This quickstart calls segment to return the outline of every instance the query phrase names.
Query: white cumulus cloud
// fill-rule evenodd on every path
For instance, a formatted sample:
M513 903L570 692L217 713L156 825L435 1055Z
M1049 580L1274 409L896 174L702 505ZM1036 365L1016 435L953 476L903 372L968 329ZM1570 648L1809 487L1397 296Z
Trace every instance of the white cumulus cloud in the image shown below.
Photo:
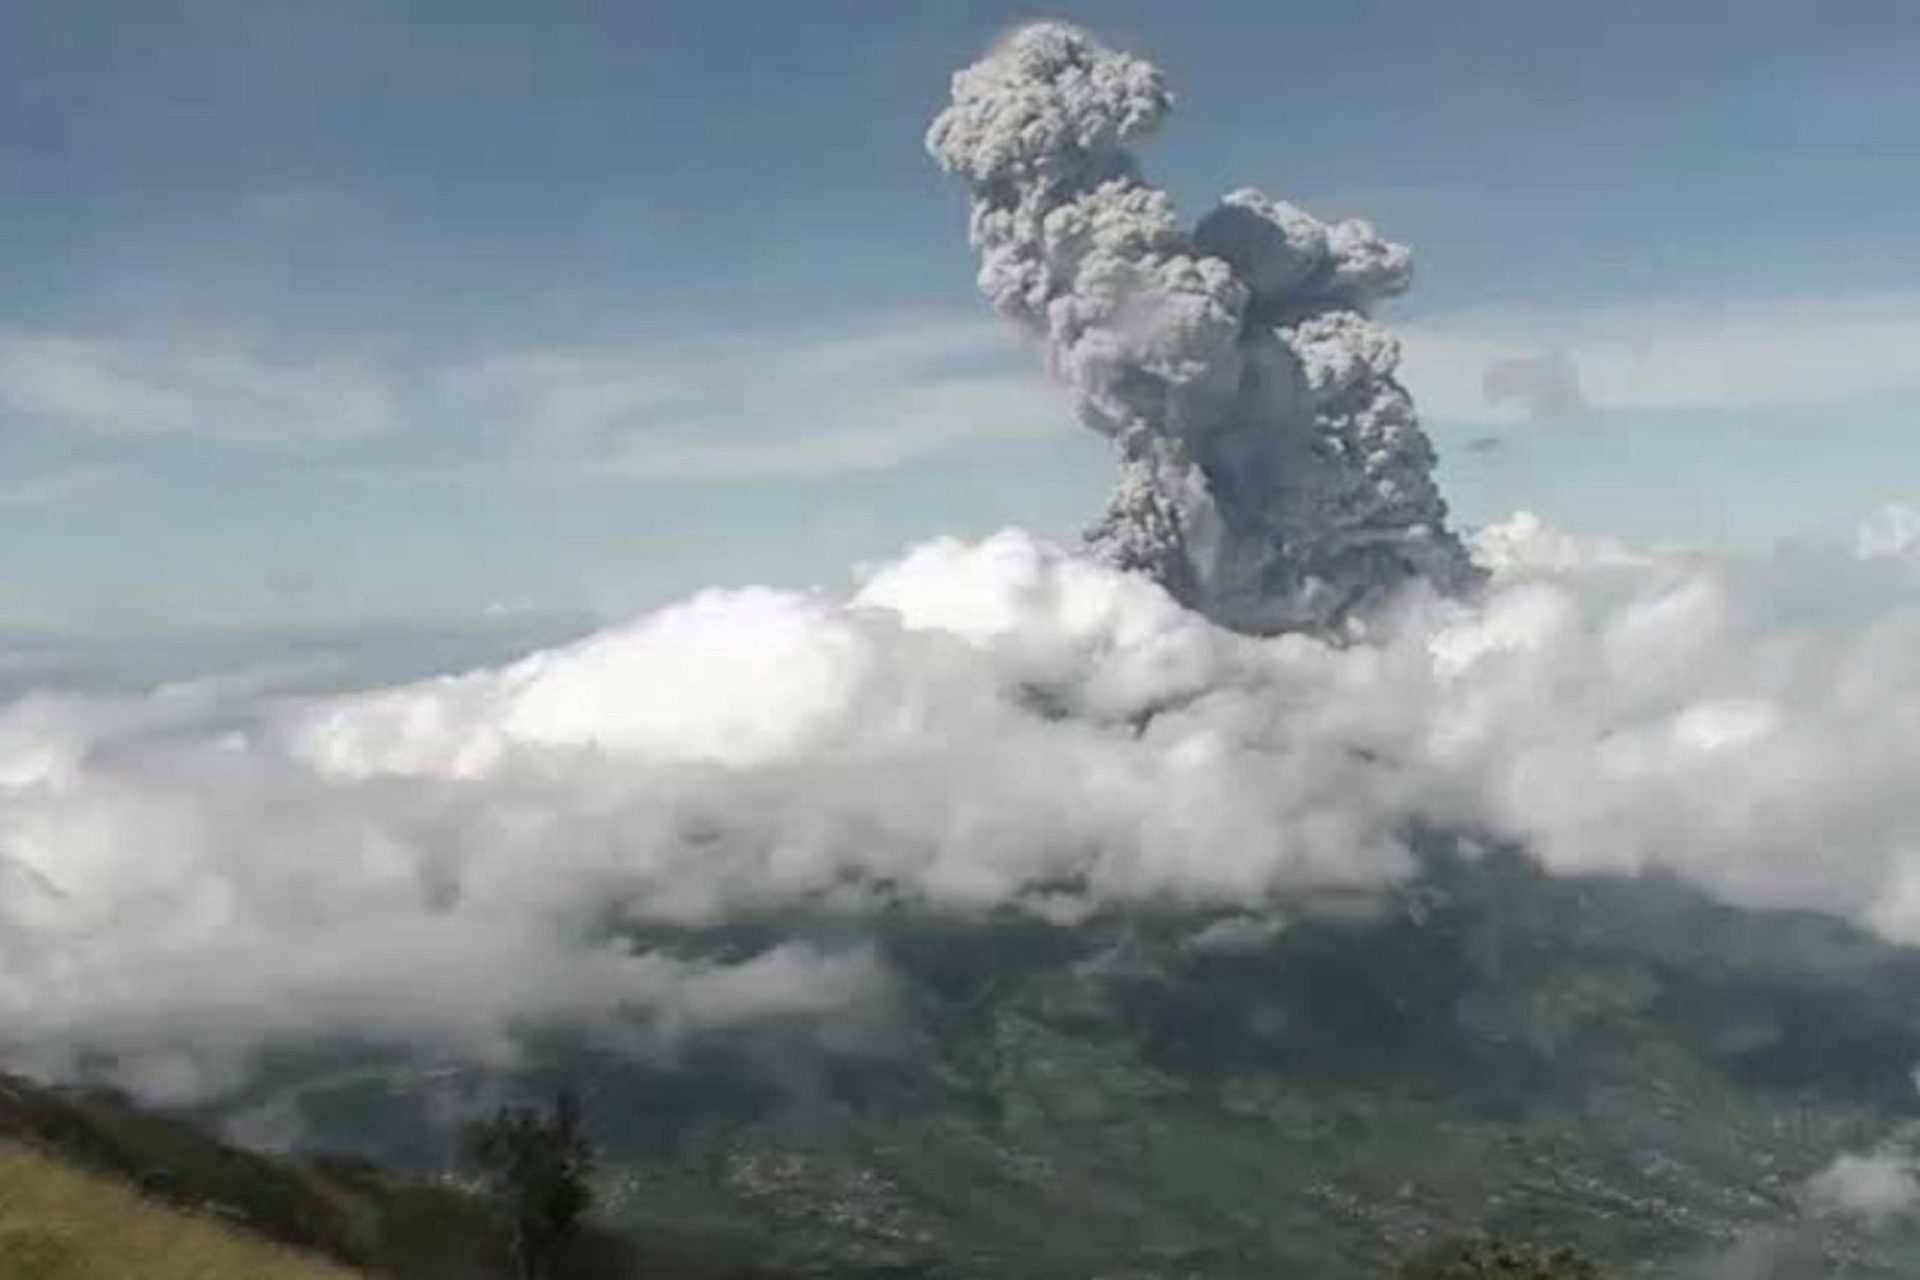
M885 979L859 944L789 941L745 960L654 949L645 931L770 918L856 920L879 903L948 914L1007 908L1059 919L1146 902L1236 907L1257 918L1320 890L1383 887L1412 869L1405 833L1416 820L1518 845L1553 872L1669 870L1732 902L1829 910L1905 942L1920 940L1920 831L1908 766L1920 753L1920 612L1895 588L1858 622L1810 628L1782 617L1766 570L1576 539L1521 518L1480 535L1492 583L1470 604L1414 596L1365 643L1336 647L1303 636L1252 638L1216 628L1147 581L1014 531L975 544L939 540L869 572L852 592L715 591L500 666L344 695L296 696L257 680L202 681L133 695L37 693L0 706L0 1055L17 1065L72 1073L105 1056L136 1086L177 1091L230 1083L262 1048L340 1038L485 1059L511 1052L521 1028L561 1023L656 1037L762 1017L833 1017L869 1002Z
M1913 1158L1894 1149L1883 1149L1863 1154L1842 1154L1811 1178L1804 1189L1809 1204L1816 1212L1857 1218L1874 1225L1908 1213L1920 1205L1920 1181Z

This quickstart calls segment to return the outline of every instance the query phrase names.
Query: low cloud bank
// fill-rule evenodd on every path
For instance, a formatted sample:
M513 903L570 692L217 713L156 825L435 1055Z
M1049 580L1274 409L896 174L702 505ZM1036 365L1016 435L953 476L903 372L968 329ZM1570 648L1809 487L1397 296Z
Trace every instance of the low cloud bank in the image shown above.
M1809 1208L1822 1215L1848 1217L1876 1226L1905 1215L1920 1207L1920 1183L1912 1155L1890 1147L1862 1154L1843 1154L1811 1178L1805 1189Z
M1920 757L1920 615L1903 565L1875 560L1847 566L1879 602L1854 621L1809 626L1778 608L1786 571L1571 538L1522 516L1478 538L1491 585L1473 604L1413 593L1364 645L1244 636L1212 625L1148 581L1014 531L977 544L937 541L871 573L852 594L718 590L509 664L346 696L292 696L256 680L202 681L135 696L40 692L0 705L0 1056L49 1075L105 1070L142 1090L176 1096L225 1087L265 1048L339 1038L494 1060L538 1025L597 1026L652 1038L773 1017L832 1018L870 1002L886 978L859 944L795 940L741 959L647 950L642 930L811 913L843 920L883 905L952 914L1011 908L1063 921L1135 904L1247 905L1330 888L1386 887L1412 870L1404 833L1417 821L1518 843L1553 872L1668 870L1738 903L1830 910L1905 943L1920 940L1920 815L1911 802L1911 761Z

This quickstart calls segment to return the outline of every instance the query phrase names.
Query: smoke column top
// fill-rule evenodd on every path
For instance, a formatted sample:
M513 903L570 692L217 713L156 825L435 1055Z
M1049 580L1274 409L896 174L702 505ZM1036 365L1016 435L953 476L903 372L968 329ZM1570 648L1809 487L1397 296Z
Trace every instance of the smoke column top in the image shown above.
M1171 110L1172 100L1159 69L1142 58L1102 47L1085 34L1067 24L1048 22L1025 26L1008 35L987 58L953 75L951 105L938 117L929 135L928 145L942 167L977 184L1043 176L1065 156L1111 148L1149 133Z

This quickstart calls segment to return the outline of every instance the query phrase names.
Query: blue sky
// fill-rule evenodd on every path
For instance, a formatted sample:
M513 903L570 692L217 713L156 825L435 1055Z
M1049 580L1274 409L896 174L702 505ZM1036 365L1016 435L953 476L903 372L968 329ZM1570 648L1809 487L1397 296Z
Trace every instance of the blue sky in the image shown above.
M1470 523L1526 506L1580 530L1742 546L1844 531L1876 504L1920 496L1914 391L1920 388L1920 9L1908 3L1453 3L1247 4L758 3L75 0L0 9L0 542L0 631L138 632L620 612L713 582L842 583L851 565L943 531L974 535L1011 523L1068 534L1095 511L1109 475L1102 451L994 328L974 291L961 196L926 161L919 139L951 73L1010 21L1047 12L1151 53L1169 72L1181 106L1145 163L1193 213L1233 186L1257 185L1327 215L1363 214L1416 249L1420 283L1394 314L1457 512Z

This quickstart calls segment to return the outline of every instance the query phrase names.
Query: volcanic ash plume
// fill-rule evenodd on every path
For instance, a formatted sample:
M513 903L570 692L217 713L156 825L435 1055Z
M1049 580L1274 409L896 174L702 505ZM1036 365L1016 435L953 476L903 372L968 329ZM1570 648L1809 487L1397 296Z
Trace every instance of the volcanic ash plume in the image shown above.
M1178 226L1168 195L1145 182L1125 144L1156 126L1172 105L1158 68L1060 23L1025 26L953 79L951 103L932 124L927 145L940 164L970 185L972 241L983 257L979 281L997 309L1043 341L1052 370L1072 387L1082 421L1118 442L1124 475L1089 539L1098 554L1120 567L1147 571L1182 601L1227 627L1254 633L1336 629L1412 579L1455 590L1475 577L1431 478L1434 455L1405 390L1394 378L1399 346L1369 315L1376 301L1403 292L1410 282L1411 254L1357 219L1330 224L1250 189L1231 193L1188 234Z

